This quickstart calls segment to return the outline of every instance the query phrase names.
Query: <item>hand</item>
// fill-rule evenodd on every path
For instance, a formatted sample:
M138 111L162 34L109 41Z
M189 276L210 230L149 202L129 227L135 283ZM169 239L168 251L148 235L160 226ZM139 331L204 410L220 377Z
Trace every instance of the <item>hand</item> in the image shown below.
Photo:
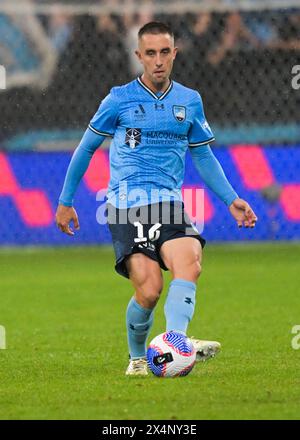
M74 232L69 225L71 221L73 221L74 227L77 231L80 228L77 214L74 208L72 207L68 207L60 204L58 206L55 218L56 219L56 223L59 229L63 232L69 235L73 236Z
M244 225L246 228L251 227L251 228L255 227L256 221L258 220L257 217L254 212L250 206L245 200L238 198L233 201L233 202L229 207L230 212L237 222L239 228L240 228Z

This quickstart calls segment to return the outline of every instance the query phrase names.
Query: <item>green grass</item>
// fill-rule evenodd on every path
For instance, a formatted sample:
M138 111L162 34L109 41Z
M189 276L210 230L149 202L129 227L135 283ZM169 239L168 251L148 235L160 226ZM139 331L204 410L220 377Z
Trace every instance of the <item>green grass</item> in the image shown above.
M113 272L114 257L111 248L96 248L17 250L4 250L0 252L0 324L5 326L7 334L7 350L0 350L0 419L7 419L230 419L300 419L300 377L299 372L300 350L292 350L291 343L293 325L300 324L299 307L299 274L300 246L288 244L206 246L203 264L204 271L198 284L198 298L195 315L190 327L190 334L202 338L219 340L222 344L222 351L217 358L196 366L188 377L173 379L160 379L151 375L145 378L130 378L123 376L128 360L125 326L125 309L132 292L130 283ZM169 278L167 273L163 295L157 309L151 338L164 330L163 306Z

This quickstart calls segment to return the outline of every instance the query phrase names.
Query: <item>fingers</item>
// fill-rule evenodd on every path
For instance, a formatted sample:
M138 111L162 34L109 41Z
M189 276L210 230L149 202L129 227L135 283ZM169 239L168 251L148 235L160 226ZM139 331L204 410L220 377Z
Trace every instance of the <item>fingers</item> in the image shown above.
M68 235L73 236L74 234L74 233L68 224L57 223L58 228L64 233L66 233Z
M246 209L244 215L242 219L237 220L238 227L241 228L244 226L246 228L254 228L258 219L253 210L249 207L247 208Z
M74 227L77 231L79 228L79 223L77 214L74 208L72 207L65 206L61 204L60 203L57 209L55 218L57 227L64 233L68 235L73 236L74 232L70 226L70 222L73 221L74 225Z
M257 221L258 220L256 215L250 206L245 200L241 199L238 198L233 201L229 208L232 215L235 219L239 228L245 227L246 228L254 228Z
M249 210L246 210L245 214L244 225L245 228L249 228L250 224L251 212L250 214L251 209L247 209Z
M77 231L78 230L80 229L79 221L77 216L76 215L73 219L74 227Z
M60 232L66 233L66 234L71 236L75 235L73 230L72 229L69 224L69 222L56 220L57 227L62 231ZM74 228L78 231L80 227L79 223L78 218L77 216L72 219L74 224Z
M258 220L257 217L252 209L249 207L246 212L246 216L247 220L245 221L245 225L246 227L254 228L257 221ZM247 226L246 225L247 223Z

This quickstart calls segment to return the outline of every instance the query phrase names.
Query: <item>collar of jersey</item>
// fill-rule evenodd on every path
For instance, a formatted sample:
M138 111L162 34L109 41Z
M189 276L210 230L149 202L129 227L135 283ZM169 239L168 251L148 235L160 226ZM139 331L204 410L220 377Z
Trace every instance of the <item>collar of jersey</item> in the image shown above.
M162 95L158 96L149 88L145 85L140 76L139 78L138 76L137 80L140 85L141 86L154 98L157 100L162 100L171 90L173 86L173 82L174 81L170 80L170 83L168 87Z

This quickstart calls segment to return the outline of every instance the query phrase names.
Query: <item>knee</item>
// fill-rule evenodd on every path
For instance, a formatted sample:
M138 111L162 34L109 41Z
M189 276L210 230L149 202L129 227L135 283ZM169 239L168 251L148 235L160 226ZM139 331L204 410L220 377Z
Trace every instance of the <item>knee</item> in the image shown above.
M200 262L198 258L196 258L185 264L180 265L178 268L174 268L172 271L173 278L181 278L185 279L189 281L196 282L200 276L202 271L202 267Z
M163 281L161 276L157 276L150 273L145 273L138 283L135 284L136 290L136 294L138 294L142 297L145 304L147 303L147 307L151 307L151 308L155 306L158 300L163 289Z
M148 258L140 255L136 254L134 271L129 269L129 275L136 292L135 294L138 301L143 307L150 308L154 308L158 300L163 289L163 280L161 272L158 265L152 261L148 261ZM128 268L132 269L132 267Z
M192 254L190 261L189 268L190 275L193 279L195 282L200 277L202 270L200 255L201 254L197 251L194 251Z
M202 270L201 264L200 264L199 260L196 260L190 264L187 270L188 276L194 281L195 281L200 277Z

